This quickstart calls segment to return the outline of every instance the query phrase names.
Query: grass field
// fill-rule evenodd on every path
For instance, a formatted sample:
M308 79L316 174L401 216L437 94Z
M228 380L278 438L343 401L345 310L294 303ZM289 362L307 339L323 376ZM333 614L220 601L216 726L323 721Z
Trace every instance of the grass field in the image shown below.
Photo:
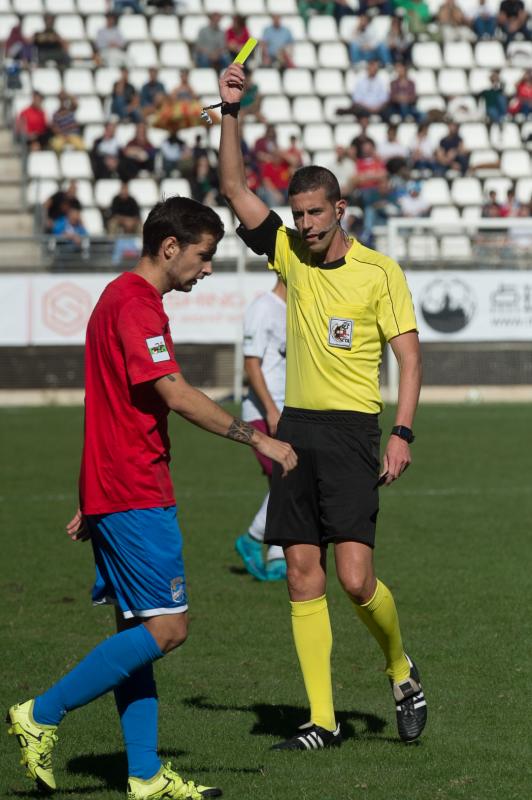
M413 468L396 484L383 492L377 547L377 572L393 589L401 616L405 644L419 664L429 703L429 723L418 745L404 746L397 741L393 705L379 650L360 624L331 574L329 596L334 639L333 664L336 705L346 740L341 749L314 753L271 753L270 745L306 719L305 696L293 649L285 586L256 583L241 571L232 543L251 518L266 487L248 449L206 434L177 419L172 419L173 471L183 531L191 611L191 632L187 644L156 666L160 698L160 748L185 775L221 785L228 800L450 800L524 800L531 797L532 618L531 607L532 494L531 475L532 407L479 405L463 407L422 407L418 414ZM88 595L92 580L91 545L71 544L62 530L76 506L76 485L82 425L82 409L0 409L0 485L2 670L1 699L4 707L42 691L113 629L111 611L91 608ZM55 762L61 797L113 800L124 796L126 766L113 699L108 696L70 715L61 727ZM0 798L36 797L18 762L15 741L1 735ZM388 410L381 425L387 431L392 419Z

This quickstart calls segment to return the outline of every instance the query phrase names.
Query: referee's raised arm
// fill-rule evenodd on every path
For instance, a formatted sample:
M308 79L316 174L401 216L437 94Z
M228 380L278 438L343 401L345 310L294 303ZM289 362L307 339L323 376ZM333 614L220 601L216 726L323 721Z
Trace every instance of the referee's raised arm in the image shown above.
M232 63L219 78L220 95L223 102L222 109L221 137L219 159L220 191L244 227L250 230L259 227L269 214L269 208L247 187L238 123L238 113L245 86L245 74L241 64Z

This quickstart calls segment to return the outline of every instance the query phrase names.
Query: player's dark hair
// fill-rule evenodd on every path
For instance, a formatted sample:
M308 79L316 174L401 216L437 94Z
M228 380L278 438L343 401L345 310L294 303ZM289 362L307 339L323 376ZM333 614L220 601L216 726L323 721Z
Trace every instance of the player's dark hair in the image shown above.
M218 214L208 207L194 200L179 196L174 196L157 203L150 212L143 226L143 242L142 255L154 257L158 254L161 244L167 237L174 236L181 246L197 243L205 233L212 235L216 242L220 241L224 234L224 226Z
M322 188L325 190L327 199L333 203L341 199L341 193L339 184L335 175L329 170L323 167L312 165L297 169L291 179L288 189L289 196L295 195L305 192L313 191Z

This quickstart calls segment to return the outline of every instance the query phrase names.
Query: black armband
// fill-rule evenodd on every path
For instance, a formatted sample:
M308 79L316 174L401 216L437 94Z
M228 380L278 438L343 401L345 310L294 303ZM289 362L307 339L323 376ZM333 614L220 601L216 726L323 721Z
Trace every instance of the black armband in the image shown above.
M283 221L276 212L271 211L268 215L258 227L250 230L245 228L241 223L235 231L238 235L250 249L258 255L266 254L270 262L273 262L275 255L275 248L278 229L283 225Z
M236 118L240 109L240 102L229 103L224 101L221 105L221 115L230 115Z

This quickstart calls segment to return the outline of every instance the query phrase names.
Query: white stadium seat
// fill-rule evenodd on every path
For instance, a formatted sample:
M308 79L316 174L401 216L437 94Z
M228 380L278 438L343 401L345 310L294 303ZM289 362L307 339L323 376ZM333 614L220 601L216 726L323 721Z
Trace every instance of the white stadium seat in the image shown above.
M17 24L18 20L17 16L13 14L9 13L5 14L3 12L0 16L0 42L4 42L8 37L13 27Z
M160 196L165 198L175 196L191 197L191 190L189 181L183 178L169 178L163 180L160 185Z
M114 83L120 78L120 69L117 67L102 67L94 71L96 93L102 97L107 97L111 95Z
M490 70L483 68L473 68L469 74L469 89L472 94L477 94L490 87Z
M415 42L412 49L412 59L413 63L416 68L428 68L438 70L443 67L442 56L441 50L439 46L436 42Z
M511 179L503 177L499 177L495 178L488 178L484 183L484 192L487 197L492 190L496 192L497 201L502 203L506 198L507 193L510 188L512 188L513 183Z
M465 123L461 125L459 131L464 143L466 149L472 151L476 149L485 149L487 150L491 148L486 124L478 122L480 123Z
M276 126L277 140L280 147L285 148L290 146L290 137L294 135L299 142L301 139L301 127L293 123L281 123Z
M146 18L144 15L136 14L121 14L118 21L118 26L119 30L126 42L137 41L145 41L149 39L149 33Z
M108 9L108 0L77 0L78 12L85 16L92 14L105 14Z
M267 13L272 14L279 14L283 15L287 14L294 15L298 14L297 0L266 0Z
M355 16L347 15L341 18L339 24L339 38L347 43L351 42L354 38L357 27L357 19Z
M30 206L41 205L53 195L58 189L58 181L53 179L32 179L29 183L27 189L27 201Z
M279 69L267 68L259 68L254 70L253 75L253 79L257 84L261 95L281 95L283 91Z
M86 179L76 179L76 185L77 189L76 193L80 202L83 207L91 207L95 205L94 198L93 185L92 180Z
M210 68L195 68L190 71L189 78L190 84L196 93L201 96L209 94L218 96L219 94L218 77L216 71Z
M512 67L504 67L500 73L502 82L507 95L512 95L515 93L516 85L521 79L523 74L523 69Z
M56 15L65 14L74 14L78 11L74 0L44 0L44 7L46 12Z
M315 45L311 42L294 42L293 47L292 56L294 65L298 68L317 69L318 63Z
M322 150L333 150L335 145L331 126L327 123L310 123L305 126L303 133L303 144L306 149L311 151Z
M96 96L88 96L79 98L78 109L77 107L76 118L80 125L103 122L104 118L102 106L100 99Z
M310 123L319 123L323 122L323 110L321 102L317 97L297 97L293 100L292 107L292 115L294 122L302 125Z
M116 128L116 138L120 146L123 147L127 145L134 137L135 133L135 127L136 127L134 123L127 123L121 122ZM149 134L151 137L151 129Z
M131 196L135 198L140 205L148 205L152 206L159 201L160 197L158 186L154 179L150 178L137 178L129 181L129 192Z
M343 72L339 69L319 69L314 76L315 88L316 94L323 98L329 97L332 95L341 95L346 94Z
M408 239L408 253L409 257L415 260L433 259L437 258L439 254L436 236L429 234L417 234L413 233Z
M452 97L458 95L464 95L469 93L469 87L465 71L462 69L456 69L442 68L438 74L438 88L440 93L446 97Z
M520 41L514 41L509 43L507 50L507 58L513 67L519 67L524 69L529 68L532 63L532 42Z
M510 122L506 122L502 126L496 125L491 126L490 137L492 146L497 150L516 149L521 147L521 141L520 130L516 123Z
M462 219L467 220L479 220L482 216L482 206L467 206L462 209Z
M89 157L86 152L72 151L62 152L60 159L60 167L64 178L69 180L73 179L82 178L90 180L93 176L92 169Z
M150 35L152 40L157 43L164 42L173 42L177 43L181 38L179 20L177 16L166 14L155 14L150 21Z
M208 14L214 12L226 15L232 15L235 13L234 0L203 0L203 11Z
M344 70L348 69L350 65L349 55L346 46L340 42L321 43L318 47L318 62L321 68L336 68Z
M271 124L290 122L292 117L290 102L286 96L275 96L267 96L263 98L261 109L263 115Z
M69 52L72 62L86 62L92 66L94 53L92 45L90 44L88 40L80 40L78 41L73 41L69 43Z
M447 206L451 204L451 198L447 181L443 178L430 178L422 183L421 196L425 200L432 206L441 205Z
M308 69L291 68L285 70L283 77L283 85L284 91L288 96L297 98L303 95L314 95L314 89L312 75Z
M30 14L42 14L44 11L44 6L42 0L12 0L13 11L22 16Z
M428 137L433 146L437 148L442 138L448 135L448 127L445 123L437 122L430 124L428 132Z
M265 0L235 0L235 12L242 15L263 14L267 13L266 8Z
M78 14L74 13L72 14L62 14L56 17L55 20L54 27L61 37L70 43L74 41L82 40L86 40L86 32L82 17Z
M451 194L452 200L457 206L472 205L481 205L483 200L481 184L477 178L473 177L460 177L454 179L451 189Z
M193 16L188 14L182 18L181 30L183 39L187 42L193 44L196 42L199 30L208 24L208 19L206 15L195 15Z
M135 68L129 70L129 81L139 92L142 87L147 81L149 76L148 73L148 68L144 67L142 68Z
M451 68L460 68L469 70L475 67L475 62L472 48L470 42L445 42L443 48L443 59L446 67Z
M340 123L335 126L334 131L335 145L343 147L348 147L354 138L359 135L361 129L359 123Z
M441 257L445 259L471 259L472 253L471 241L468 235L445 235L441 237L440 247Z
M174 42L163 42L160 46L159 53L160 63L167 67L173 67L179 69L190 69L192 65L189 48L185 42L179 41Z
M503 175L515 179L530 176L531 172L530 155L526 150L521 149L517 150L504 150L501 157L501 171Z
M105 236L105 230L101 213L97 208L84 208L81 213L81 217L82 223L90 236Z
M516 195L518 202L526 204L532 202L532 177L522 177L517 180L516 185Z
M349 96L345 95L332 95L321 98L323 99L324 119L333 125L339 124L346 119L344 116L336 114L338 110L344 108L349 107L350 103Z
M307 33L308 39L316 43L325 42L337 42L338 38L338 30L336 21L333 16L316 15L310 17L308 22Z
M477 148L471 150L469 166L472 171L473 169L478 177L486 177L499 172L500 166L500 160L496 151L492 149L475 149Z
M29 153L27 163L27 172L29 178L46 178L59 180L60 175L58 159L55 153L50 151L38 151Z
M282 20L282 24L289 28L295 41L302 41L307 39L307 36L304 21L300 15L289 15L287 16L283 16Z
M428 95L419 97L416 106L418 111L426 115L432 111L445 111L447 106L444 98L439 95Z
M127 50L128 61L132 67L158 67L158 54L154 43L150 41L137 41L129 43Z
M113 198L119 193L121 182L119 179L102 179L95 182L94 189L94 195L96 204L99 208L108 209L111 205Z
M420 95L436 95L438 90L434 71L431 69L419 69L409 71L409 76L413 81L415 85L417 94Z
M96 39L97 34L101 29L106 27L106 20L104 15L100 13L91 13L86 19L85 23L87 38L92 41Z
M33 89L44 95L58 95L62 88L61 74L58 68L52 67L41 67L35 69L32 74L32 83Z
M454 206L436 206L431 209L430 218L437 221L446 222L451 222L460 218L459 210Z
M502 69L506 64L506 59L502 44L498 41L481 41L476 44L475 51L475 61L478 67L484 67L490 69Z
M83 95L94 95L96 92L92 70L83 68L70 68L65 70L63 77L63 82L65 91L76 96Z

